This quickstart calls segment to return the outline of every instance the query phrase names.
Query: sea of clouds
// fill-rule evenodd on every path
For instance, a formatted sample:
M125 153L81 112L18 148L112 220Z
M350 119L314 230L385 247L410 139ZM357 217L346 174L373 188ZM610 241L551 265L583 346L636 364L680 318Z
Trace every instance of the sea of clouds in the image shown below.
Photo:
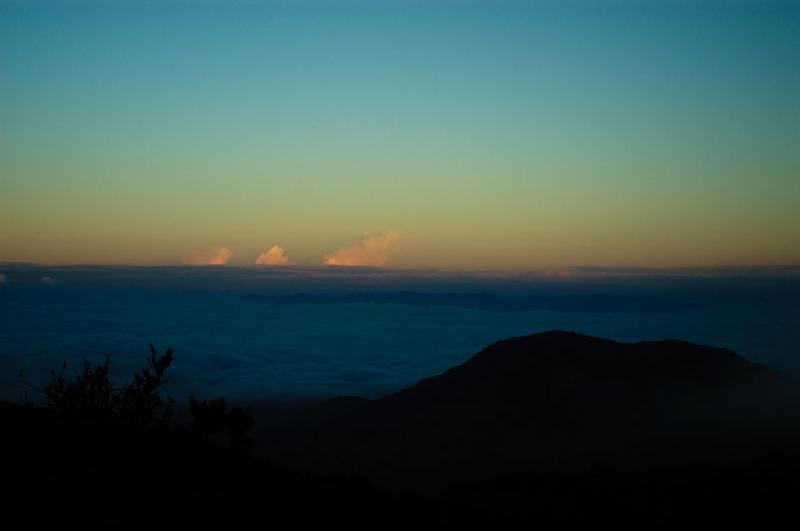
M82 359L98 360L111 351L115 375L121 381L144 364L149 342L176 350L169 391L178 398L226 396L235 399L308 397L315 398L343 395L375 396L395 390L463 362L487 344L508 337L552 329L565 329L626 341L673 338L730 348L749 358L800 375L800 314L797 310L800 278L796 269L650 271L602 269L521 274L390 271L377 268L217 267L44 267L21 264L1 264L0 276L0 399L15 399L27 392L32 399L36 394L19 381L20 369L31 384L38 384L66 358L69 369L78 367Z

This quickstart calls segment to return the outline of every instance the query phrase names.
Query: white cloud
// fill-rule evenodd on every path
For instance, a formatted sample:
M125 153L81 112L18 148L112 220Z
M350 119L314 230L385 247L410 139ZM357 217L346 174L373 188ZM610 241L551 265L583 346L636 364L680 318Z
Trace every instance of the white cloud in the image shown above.
M391 255L396 252L403 237L402 232L395 230L388 230L377 234L365 234L361 240L351 245L337 250L325 255L324 264L342 266L385 266Z
M49 276L44 276L40 278L40 283L47 285L54 285L58 283L59 283L59 281Z
M5 274L1 273L0 274L0 285L7 283L7 278Z
M284 265L289 263L289 258L285 255L285 251L280 245L272 245L271 247L260 254L255 263L259 265Z
M196 251L187 255L182 258L182 263L192 265L225 265L234 253L229 248L223 247L218 247L216 248Z

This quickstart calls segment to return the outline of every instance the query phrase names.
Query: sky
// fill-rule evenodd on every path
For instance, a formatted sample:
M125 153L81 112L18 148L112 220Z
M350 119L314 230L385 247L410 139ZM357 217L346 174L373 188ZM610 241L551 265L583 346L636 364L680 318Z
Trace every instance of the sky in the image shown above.
M800 253L800 1L589 1L533 2L267 1L61 2L0 0L0 260L42 263L275 265L520 270L574 266L658 267L798 264Z

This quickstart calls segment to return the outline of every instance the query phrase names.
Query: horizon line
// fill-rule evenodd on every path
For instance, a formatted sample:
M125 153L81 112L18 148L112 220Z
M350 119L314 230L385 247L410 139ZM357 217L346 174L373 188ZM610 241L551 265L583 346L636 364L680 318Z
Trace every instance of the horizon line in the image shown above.
M175 263L148 264L134 263L101 263L79 262L45 263L22 261L0 261L0 267L49 268L95 268L112 269L116 268L137 269L165 269L212 270L305 271L331 272L335 271L404 273L463 274L531 275L545 277L596 276L676 275L698 274L715 272L719 273L756 272L786 272L800 275L800 263L772 264L742 264L663 266L572 265L557 267L523 268L470 268L369 266L355 265L351 266L320 264L293 264L271 265L247 264L210 264L195 265Z

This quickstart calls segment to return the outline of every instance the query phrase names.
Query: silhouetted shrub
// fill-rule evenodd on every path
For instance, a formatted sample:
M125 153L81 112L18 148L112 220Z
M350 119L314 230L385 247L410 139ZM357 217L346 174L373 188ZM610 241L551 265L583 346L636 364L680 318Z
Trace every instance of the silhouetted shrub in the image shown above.
M60 371L53 370L49 380L36 389L44 394L47 405L63 417L84 419L105 422L110 421L134 428L161 427L172 425L175 421L174 408L174 401L171 397L162 398L159 394L160 387L169 381L163 375L172 362L174 352L168 348L162 356L157 355L155 348L151 343L148 364L140 373L134 374L133 380L120 388L115 387L110 377L110 367L111 355L107 354L102 364L94 364L84 359L83 370L70 380L65 374L67 365L65 360Z
M50 379L35 389L44 394L47 406L64 418L116 423L134 429L171 427L177 422L174 409L175 401L171 397L162 398L159 393L160 388L168 382L165 373L173 361L173 350L168 348L160 357L151 343L146 367L134 375L132 380L121 387L116 387L110 377L111 354L106 355L102 363L96 365L84 359L82 370L71 379L66 376L66 360L60 371L52 370ZM198 401L193 395L190 399L190 412L192 419L192 430L195 435L206 440L216 439L224 433L229 446L234 453L241 455L249 455L254 441L248 436L256 422L247 409L229 407L224 398Z
M249 455L252 449L253 443L253 439L247 435L255 425L255 420L248 410L240 408L233 408L228 414L226 427L228 432L229 440L229 446L237 453L243 455Z
M122 388L116 396L117 402L116 407L119 420L132 427L142 428L154 425L158 427L169 425L174 422L174 400L169 397L162 399L158 392L159 388L169 381L163 376L167 368L171 365L173 358L173 349L167 349L163 356L159 357L151 343L148 364L140 373L134 375L133 380Z
M255 420L245 408L233 408L228 412L228 406L223 397L208 401L199 401L192 395L190 401L190 413L192 417L192 432L205 439L213 438L224 430L227 434L229 447L236 453L242 455L248 455L252 448L253 442L248 434L255 424Z
M190 398L190 413L192 417L192 430L194 434L206 439L215 436L224 430L226 423L226 411L228 406L223 397L214 400L206 401L197 401L193 395Z
M95 365L84 359L83 370L71 380L65 376L67 364L65 359L61 369L58 373L53 369L49 380L38 389L44 394L47 405L63 416L76 417L102 421L111 420L114 416L115 403L117 402L115 389L109 375L111 354L106 354L104 363Z

